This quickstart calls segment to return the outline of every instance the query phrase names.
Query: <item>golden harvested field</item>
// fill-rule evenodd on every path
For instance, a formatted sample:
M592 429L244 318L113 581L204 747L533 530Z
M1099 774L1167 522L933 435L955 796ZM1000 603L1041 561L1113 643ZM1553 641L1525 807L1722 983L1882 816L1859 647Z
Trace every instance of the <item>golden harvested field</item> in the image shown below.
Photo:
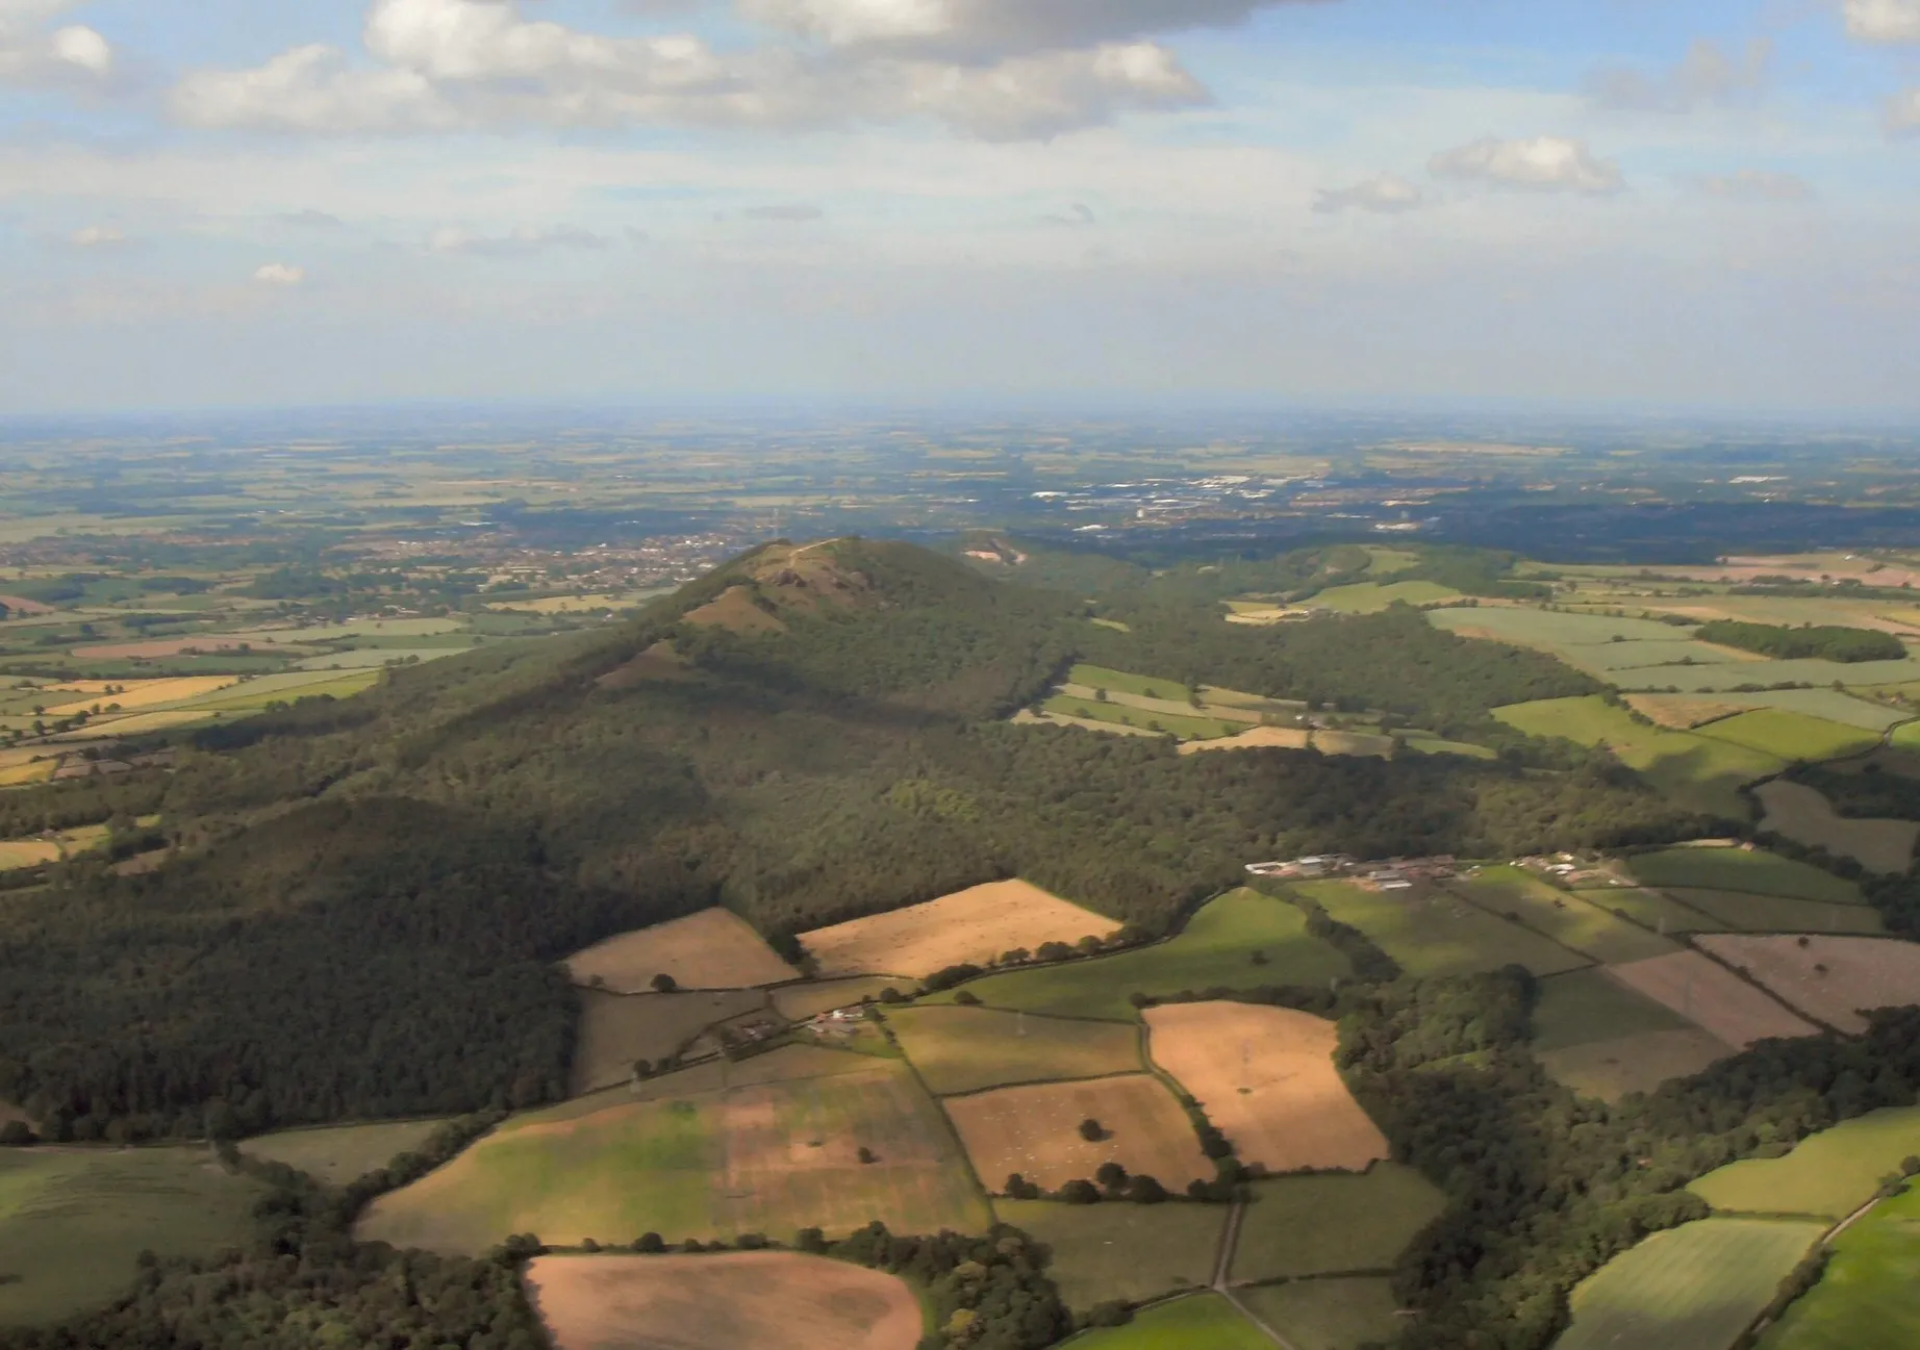
M635 1060L658 1061L679 1052L710 1026L766 1008L769 999L763 990L743 990L635 995L619 995L593 990L581 991L582 1013L574 1055L572 1091L579 1094L629 1082Z
M1763 1039L1818 1035L1818 1029L1698 951L1687 951L1604 969L1632 989L1681 1014L1721 1040L1743 1049Z
M919 905L807 933L800 939L823 975L890 974L923 978L948 967L969 962L983 964L1014 948L1033 950L1050 941L1075 943L1085 936L1109 937L1123 925L1054 896L1025 881L1015 879L981 885Z
M1002 1192L1009 1176L1016 1173L1050 1191L1075 1179L1091 1179L1103 1162L1116 1161L1134 1175L1151 1175L1171 1191L1183 1191L1192 1180L1212 1180L1217 1170L1202 1152L1190 1119L1163 1082L1145 1073L1078 1082L1018 1086L944 1100L943 1105L956 1126L977 1175L990 1191ZM1083 1139L1079 1126L1090 1118L1102 1126L1107 1137L1091 1142Z
M0 871L37 866L84 853L105 843L109 834L105 826L84 826L40 837L0 842Z
M564 963L576 984L591 985L597 976L607 990L617 993L647 993L656 974L670 975L681 989L735 989L774 984L798 978L800 973L784 962L747 923L725 909L714 908L680 919L617 936L573 955Z
M1920 944L1889 938L1818 936L1703 935L1698 940L1701 946L1729 964L1747 972L1792 1007L1842 1031L1856 1033L1866 1030L1867 1022L1858 1010L1920 1003Z
M1310 743L1312 732L1305 729L1262 726L1229 737L1183 743L1178 752L1183 756L1210 751L1265 748L1306 749Z
M1839 816L1824 795L1810 786L1778 778L1754 789L1766 812L1761 826L1804 844L1823 847L1836 854L1853 857L1869 870L1886 874L1904 873L1912 864L1916 841L1920 839L1920 823L1891 819L1858 819Z
M147 680L107 681L74 681L48 688L47 694L72 694L80 697L47 708L47 716L62 717L115 704L127 712L200 697L233 686L239 682L239 676L206 676Z
M818 1257L783 1252L742 1252L707 1255L653 1256L545 1256L530 1263L525 1276L531 1301L547 1325L557 1350L888 1350L913 1350L923 1331L920 1305L912 1289L896 1276Z
M241 646L250 644L251 639L241 635L220 636L204 634L194 637L93 645L74 649L74 656L84 660L114 660L138 658L165 658L193 652L213 653L237 650Z
M1685 695L1629 694L1626 698L1627 705L1660 727L1684 731L1746 711L1753 705L1720 702L1712 699Z
M1146 1011L1151 1059L1175 1078L1235 1147L1240 1162L1276 1173L1306 1170L1361 1170L1391 1154L1383 1134L1355 1100L1333 1065L1338 1031L1333 1023L1296 1010L1225 1002L1163 1005Z

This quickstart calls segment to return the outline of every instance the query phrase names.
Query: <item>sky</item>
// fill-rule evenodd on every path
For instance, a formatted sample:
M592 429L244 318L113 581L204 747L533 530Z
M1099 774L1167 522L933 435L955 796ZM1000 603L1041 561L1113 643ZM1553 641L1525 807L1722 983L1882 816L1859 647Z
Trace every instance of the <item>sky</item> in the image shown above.
M0 413L464 399L647 401L683 396L887 400L1483 399L1920 413L1920 0L670 0L0 0Z

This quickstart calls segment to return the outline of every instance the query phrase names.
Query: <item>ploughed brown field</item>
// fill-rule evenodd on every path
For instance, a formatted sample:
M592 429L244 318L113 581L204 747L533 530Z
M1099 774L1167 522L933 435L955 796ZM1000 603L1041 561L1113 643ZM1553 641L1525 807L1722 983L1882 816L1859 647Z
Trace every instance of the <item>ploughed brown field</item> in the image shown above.
M736 989L775 984L799 978L800 973L783 961L747 923L723 908L714 908L680 919L617 936L573 955L564 962L574 983L592 986L597 978L605 989L617 993L646 993L656 975L668 974L680 989Z
M1121 924L1050 894L1023 880L1007 880L978 886L919 905L803 934L800 940L825 977L862 974L902 975L923 978L951 966L968 963L984 964L1015 948L1034 950L1048 942L1075 943L1087 936L1106 938L1119 930Z
M1017 1086L943 1100L942 1104L959 1132L975 1171L989 1191L1002 1192L1010 1175L1017 1173L1046 1190L1055 1190L1075 1179L1092 1180L1102 1163L1118 1162L1133 1175L1151 1175L1170 1191L1184 1191L1191 1180L1210 1180L1216 1175L1183 1108L1161 1081L1149 1074L1133 1074L1088 1081ZM1079 1126L1089 1118L1099 1123L1106 1137L1090 1142L1083 1137Z
M1146 1011L1151 1059L1176 1079L1201 1106L1210 1122L1234 1145L1240 1162L1276 1173L1306 1170L1362 1170L1391 1154L1386 1138L1352 1096L1333 1063L1338 1034L1333 1023L1300 1011L1228 1002L1165 1005Z
M1742 1050L1763 1039L1817 1035L1818 1029L1708 957L1694 950L1604 968L1610 976L1692 1021L1721 1040Z
M641 1256L546 1256L533 1261L525 1274L530 1298L547 1325L557 1350L913 1350L923 1331L921 1309L911 1289L896 1276L797 1253L748 1252L709 1255Z
M1850 1034L1866 1031L1868 1023L1860 1010L1920 1003L1920 944L1889 938L1814 936L1728 935L1699 936L1699 944L1727 963L1745 971L1795 1009Z

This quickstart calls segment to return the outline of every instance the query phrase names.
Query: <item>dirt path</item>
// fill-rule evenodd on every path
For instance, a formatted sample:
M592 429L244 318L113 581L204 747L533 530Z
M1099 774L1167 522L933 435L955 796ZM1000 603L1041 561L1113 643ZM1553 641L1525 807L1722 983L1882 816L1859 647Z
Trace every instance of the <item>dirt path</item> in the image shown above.
M1212 1289L1224 1297L1243 1317L1283 1350L1299 1350L1296 1346L1260 1317L1235 1293L1230 1281L1231 1266L1237 1248L1246 1207L1244 1200L1235 1200L1232 1205L1222 1235L1211 1285Z

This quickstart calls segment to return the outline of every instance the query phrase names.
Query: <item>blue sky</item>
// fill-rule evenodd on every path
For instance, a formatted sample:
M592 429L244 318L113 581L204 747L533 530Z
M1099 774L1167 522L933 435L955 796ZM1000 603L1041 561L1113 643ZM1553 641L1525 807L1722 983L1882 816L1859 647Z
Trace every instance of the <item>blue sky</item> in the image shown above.
M1245 397L1329 401L1400 396L1920 411L1920 0L1564 0L477 0L0 0L0 411L452 398L643 399L739 394L908 399Z

